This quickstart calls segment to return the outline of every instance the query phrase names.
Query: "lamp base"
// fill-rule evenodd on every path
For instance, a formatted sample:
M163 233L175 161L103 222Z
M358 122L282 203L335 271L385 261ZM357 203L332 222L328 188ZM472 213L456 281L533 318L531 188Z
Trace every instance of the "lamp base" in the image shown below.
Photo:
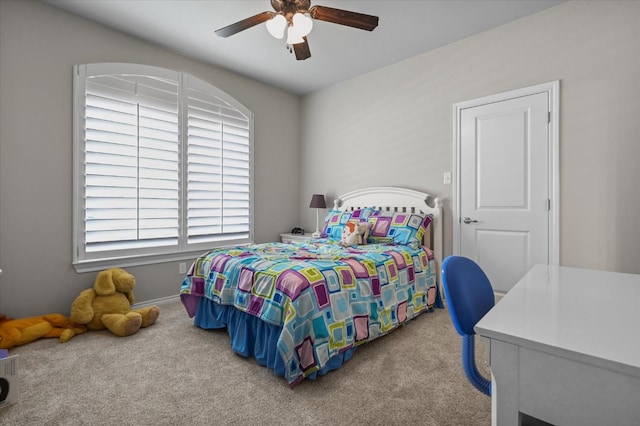
M312 233L312 238L319 238L321 237L321 233L316 231L317 232Z

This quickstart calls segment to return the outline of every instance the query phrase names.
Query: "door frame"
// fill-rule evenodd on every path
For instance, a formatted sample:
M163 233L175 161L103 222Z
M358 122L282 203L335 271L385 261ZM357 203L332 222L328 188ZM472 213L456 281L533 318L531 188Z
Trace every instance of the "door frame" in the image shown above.
M550 208L548 248L550 265L559 265L559 210L560 205L559 200L560 191L559 184L559 100L560 80L549 82L496 94L457 103L453 107L454 118L453 123L454 144L453 155L453 198L452 214L453 232L453 255L460 255L460 250L461 218L459 209L460 203L460 177L461 115L463 110L491 103L542 93L548 93L549 105L549 155L548 159L549 171L549 190Z

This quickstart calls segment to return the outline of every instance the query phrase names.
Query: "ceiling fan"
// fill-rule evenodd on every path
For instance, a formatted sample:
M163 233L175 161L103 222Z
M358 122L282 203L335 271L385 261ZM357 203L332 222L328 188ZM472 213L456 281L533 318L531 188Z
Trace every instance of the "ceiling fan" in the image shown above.
M311 56L307 36L313 27L313 19L329 22L365 30L371 31L377 27L379 18L375 16L322 6L310 6L310 0L271 0L271 4L275 12L266 11L214 31L217 35L225 38L264 22L267 22L267 28L272 35L279 39L283 38L286 32L287 38L286 46L289 50L295 52L296 60L305 60Z

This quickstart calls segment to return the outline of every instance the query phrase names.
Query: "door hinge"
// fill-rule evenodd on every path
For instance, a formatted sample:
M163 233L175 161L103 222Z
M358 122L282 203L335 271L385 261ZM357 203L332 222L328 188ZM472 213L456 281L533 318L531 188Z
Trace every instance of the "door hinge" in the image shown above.
M552 200L548 199L546 201L546 207L547 211L550 211L551 209L551 201Z
M552 122L551 121L551 113L549 110L548 115L548 123Z

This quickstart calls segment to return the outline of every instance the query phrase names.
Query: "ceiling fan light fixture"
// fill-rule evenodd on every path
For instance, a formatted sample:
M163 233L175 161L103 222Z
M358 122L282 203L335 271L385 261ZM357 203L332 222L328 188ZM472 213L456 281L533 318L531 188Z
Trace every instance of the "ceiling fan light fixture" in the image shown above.
M311 31L313 27L313 20L308 16L304 14L300 13L295 13L292 19L293 26L298 34L302 37L307 36Z
M282 39L287 28L287 21L285 17L280 14L276 14L273 18L267 21L266 24L267 29L271 35L277 39Z
M286 44L289 46L296 44L303 43L304 41L303 36L299 34L299 32L295 29L296 28L292 25L288 27L287 40Z

